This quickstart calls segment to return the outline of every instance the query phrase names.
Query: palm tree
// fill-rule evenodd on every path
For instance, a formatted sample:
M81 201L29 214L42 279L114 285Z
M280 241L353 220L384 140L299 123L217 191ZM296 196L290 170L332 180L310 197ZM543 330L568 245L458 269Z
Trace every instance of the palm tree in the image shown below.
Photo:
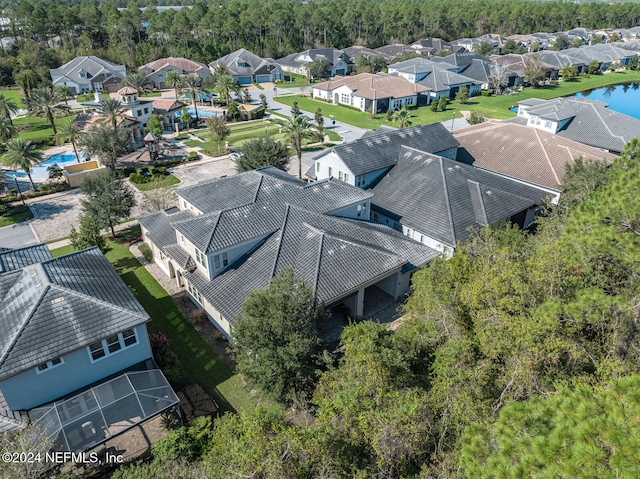
M43 117L47 119L51 125L55 136L58 133L55 125L55 116L62 112L66 112L70 109L65 105L61 105L62 98L60 96L52 87L38 87L31 91L30 96L27 100L27 106L30 116Z
M54 89L65 103L68 107L68 103L67 99L69 95L68 92L68 88L65 83L61 85L55 86Z
M190 95L192 102L194 108L196 121L198 120L197 99L198 95L205 92L201 85L201 78L197 75L194 74L184 77L183 82L183 86L182 91Z
M217 79L214 87L215 91L221 95L225 97L225 104L228 105L229 103L229 97L231 92L236 92L240 90L239 86L236 82L231 75L226 74L224 75L220 75Z
M57 144L62 144L68 141L72 144L78 164L80 161L77 149L77 141L81 138L82 134L82 129L78 127L75 123L73 119L63 124L61 129L56 136Z
M0 92L0 115L9 119L10 124L12 124L11 115L19 112L19 108L16 102L11 98Z
M172 70L166 74L165 84L170 87L174 88L175 95L177 101L178 97L178 89L182 84L182 78L180 74L176 71Z
M117 122L118 118L122 112L121 101L111 98L106 98L102 100L98 109L99 114L105 117L105 120L109 120L114 130L117 128Z
M143 74L138 72L133 74L127 75L123 82L123 86L128 86L137 90L138 90L139 95L143 95L152 91L151 84L150 80Z
M0 164L1 164L12 170L21 169L27 174L33 189L38 190L33 181L30 173L32 167L42 162L43 158L41 152L37 150L37 145L18 137L12 139L7 142L6 147L7 151L0 157Z
M393 121L397 121L399 124L399 128L401 129L405 126L411 126L411 115L409 111L406 107L403 107L398 110L394 111L393 115L391 117Z
M0 116L0 140L6 142L17 134L17 129L13 125L10 118L4 116Z
M313 135L313 128L305 116L299 115L301 116L295 116L285 121L282 127L283 132L292 143L296 151L298 158L298 177L302 180L302 164L301 160L302 154L302 140L306 138L311 138Z

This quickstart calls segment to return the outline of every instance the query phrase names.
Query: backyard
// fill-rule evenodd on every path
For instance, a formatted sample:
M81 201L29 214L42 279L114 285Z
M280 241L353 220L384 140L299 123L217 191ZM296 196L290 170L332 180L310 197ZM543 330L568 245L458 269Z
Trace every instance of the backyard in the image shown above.
M521 92L514 94L489 97L477 96L469 99L467 103L461 104L456 101L452 101L444 112L432 112L428 106L415 109L411 111L411 121L413 125L441 122L460 116L459 110L474 111L491 118L504 119L514 117L516 113L510 112L509 108L516 106L517 102L534 97L543 99L547 99L571 95L579 92L604 86L626 82L640 81L640 76L639 72L625 71L577 78L573 81L560 82L556 85L548 85L538 88L526 88ZM274 98L277 102L290 106L296 101L301 109L308 112L314 112L321 107L325 116L333 115L339 121L359 127L369 129L376 129L383 124L388 124L385 114L378 114L373 120L368 113L357 111L300 95L287 95Z
M152 320L148 325L149 333L163 332L169 338L171 350L177 354L183 374L195 380L219 405L222 411L237 411L246 410L257 405L258 401L243 385L241 377L231 370L180 311L171 297L144 267L137 260L123 243L127 240L140 235L139 225L119 233L118 242L108 241L109 250L105 255L127 285L146 310ZM52 255L56 257L74 252L72 245L52 250Z

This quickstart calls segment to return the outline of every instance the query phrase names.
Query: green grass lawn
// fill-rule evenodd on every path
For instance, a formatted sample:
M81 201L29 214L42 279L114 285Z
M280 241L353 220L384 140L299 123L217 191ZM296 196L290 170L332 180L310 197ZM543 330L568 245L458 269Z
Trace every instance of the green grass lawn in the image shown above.
M141 97L139 98L161 97L162 93L160 92L151 92L139 96Z
M297 73L284 72L284 81L277 84L277 89L284 88L299 88L302 82L302 80L306 79L306 75L296 74Z
M167 175L165 179L160 182L153 182L137 184L134 184L136 188L140 191L148 191L153 189L165 187L174 185L180 183L180 180L176 177L172 175Z
M14 119L13 123L17 126L22 125L28 125L30 127L20 132L18 136L26 140L36 141L43 141L53 136L53 130L50 123L45 118L35 118L22 117ZM75 115L71 115L55 119L56 127L60 127L68 121L75 118Z
M273 122L267 121L262 122L240 123L230 124L231 135L226 140L230 145L237 146L248 140L269 135L279 138L283 136L279 134L279 125ZM209 131L205 129L193 133L196 137L201 138L203 142L192 140L184 142L185 145L193 147L200 147L207 151L217 152L218 148L217 143L209 140ZM265 132L265 125L267 128Z
M22 101L21 96L21 90L19 89L0 89L0 93L2 93L6 97L13 100L20 108L25 108L25 106Z
M19 205L20 206L10 207L10 209L6 215L0 216L0 227L16 224L22 222L27 221L33 218L33 214L27 206Z
M117 242L108 241L109 250L106 254L107 258L148 313L152 320L147 326L150 333L164 332L171 341L171 348L178 356L182 370L195 381L210 395L217 401L223 411L240 411L255 407L258 400L249 396L240 379L219 357L194 328L175 305L171 297L126 248ZM52 255L56 257L73 252L73 247L66 246L52 250ZM135 227L139 235L139 227Z
M499 119L507 119L516 115L508 109L514 106L520 101L535 97L543 99L548 99L575 94L575 93L608 85L625 82L640 81L640 73L631 71L594 75L589 78L583 77L578 78L574 81L561 82L557 85L549 85L539 88L527 88L516 94L491 97L478 96L469 99L467 103L461 104L456 101L452 101L445 112L432 112L429 107L421 107L411 111L413 125L434 123L450 120L454 117L461 117L460 110L475 111L487 117ZM288 95L274 98L275 101L291 106L295 100L301 109L310 112L315 112L319 106L325 116L334 115L336 120L359 127L369 129L376 129L382 124L398 126L386 121L385 115L378 114L372 121L367 113L352 110L300 95Z

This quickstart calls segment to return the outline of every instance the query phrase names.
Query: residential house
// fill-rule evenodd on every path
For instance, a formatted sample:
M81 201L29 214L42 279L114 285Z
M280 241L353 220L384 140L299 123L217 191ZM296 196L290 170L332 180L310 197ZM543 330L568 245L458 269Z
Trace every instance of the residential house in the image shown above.
M566 55L577 58L588 64L594 60L598 62L600 71L605 70L612 66L627 66L634 54L623 48L621 44L613 43L615 44L606 44L584 45L579 48L572 48L561 51Z
M467 52L475 52L476 48L482 43L487 40L483 40L476 38L464 38L460 39L454 40L450 43L456 46L464 48Z
M417 241L450 255L459 242L466 240L473 231L487 226L498 227L511 223L523 228L533 223L535 212L549 194L548 189L526 184L489 171L481 169L450 159L403 145L397 155L394 166L369 190L374 194L371 210L371 220L388 226Z
M540 129L508 122L489 121L456 131L452 134L460 144L456 160L527 182L557 190L562 183L567 163L572 164L575 159L580 157L587 161L603 161L609 164L615 159L615 155L570 139L561 137Z
M203 81L212 76L208 66L202 63L184 58L169 57L159 59L141 66L138 69L140 73L144 74L149 81L153 84L155 88L161 90L167 88L173 88L165 84L167 73L174 71L182 76L193 75L198 75Z
M177 397L153 361L146 325L150 318L143 308L101 252L96 247L54 259L44 244L0 253L0 382L0 429L9 430L23 427L30 422L36 423L53 442L53 449L74 452L86 450L106 441L177 404Z
M553 66L558 71L567 66L575 66L578 74L586 73L588 69L588 62L585 62L584 60L566 53L567 50L559 51L546 50L526 55L531 56L536 58L545 64Z
M527 56L519 54L508 54L504 55L491 55L489 58L494 64L504 68L508 68L509 70L513 71L524 79L525 75L525 69L527 58ZM558 77L559 68L555 66L546 63L539 60L542 67L545 71L545 78L550 79L557 79Z
M516 72L505 67L499 67L493 63L487 58L475 53L464 52L450 55L443 57L436 57L432 59L436 63L452 65L451 71L459 73L480 83L480 88L486 90L491 88L491 77L495 75L499 74L505 77L506 81L505 87L513 87L519 85L523 80L523 75Z
M523 35L519 34L515 34L507 37L507 38L515 41L517 46L528 48L527 49L528 52L534 52L542 49L543 50L550 48L551 44L550 40L531 34L527 34Z
M343 49L344 52L351 61L355 64L359 57L364 57L368 59L379 56L383 58L388 62L392 61L394 57L372 49L362 46L352 46L347 48Z
M209 64L210 71L215 72L216 68L221 65L225 65L234 79L240 85L248 85L254 83L264 83L280 81L284 80L283 68L274 60L270 58L262 58L245 49L241 49L222 57Z
M518 113L516 118L507 121L520 124L539 129L597 148L617 154L621 152L627 142L634 138L640 137L640 120L628 116L608 109L606 103L584 98L558 98L550 100L543 100L533 98L518 102Z
M400 148L404 145L453 159L456 158L458 143L448 130L440 123L415 126L402 129L382 128L376 132L372 132L355 141L335 146L322 152L314 158L314 165L305 175L316 180L324 180L332 177L361 188L369 188L374 184L395 165Z
M130 131L132 142L136 143L142 141L147 124L154 110L153 101L149 100L141 100L138 95L138 90L130 87L124 87L117 91L123 112L123 122Z
M374 49L377 53L393 60L400 57L405 54L413 54L417 53L421 54L427 50L422 50L422 47L413 47L408 45L402 44L396 43L398 44L391 44L382 46Z
M309 65L320 58L327 60L331 68L330 72L328 76L332 77L336 75L346 75L353 71L355 66L344 51L333 48L326 48L322 49L312 49L299 53L295 53L276 60L284 71L290 72L307 76L310 76L309 69Z
M388 69L390 74L397 74L405 78L411 82L416 83L430 89L429 96L429 100L436 100L442 97L455 98L456 93L464 86L468 88L470 95L480 92L482 84L475 80L455 72L460 67L444 62L438 62L421 58L416 58L390 65Z
M139 218L145 240L151 246L156 263L166 274L185 286L192 300L203 308L214 325L228 337L233 336L233 324L242 313L242 304L247 294L256 289L266 287L277 272L284 268L292 268L295 274L304 276L306 283L314 289L320 301L330 307L343 304L350 309L352 317L363 316L368 288L375 285L396 299L408 291L411 273L419 266L436 257L438 253L397 233L362 220L368 220L372 194L334 179L307 184L276 168L269 167L226 178L219 178L176 190L180 207Z
M118 65L94 56L79 56L68 62L58 68L50 70L53 86L66 85L69 90L75 94L85 93L95 91L99 92L105 90L111 92L117 91L119 83L126 77L126 70L124 65Z
M465 51L464 47L461 47L441 39L432 37L432 38L421 39L409 45L416 50L429 57L433 57L442 52L446 52L457 53Z
M343 104L358 108L362 111L371 111L372 106L375 113L383 113L389 110L395 110L408 105L416 105L420 103L418 98L421 96L426 97L429 91L427 87L409 81L402 77L394 75L362 73L354 76L334 78L322 83L314 85L312 92L314 98L321 98L333 104Z

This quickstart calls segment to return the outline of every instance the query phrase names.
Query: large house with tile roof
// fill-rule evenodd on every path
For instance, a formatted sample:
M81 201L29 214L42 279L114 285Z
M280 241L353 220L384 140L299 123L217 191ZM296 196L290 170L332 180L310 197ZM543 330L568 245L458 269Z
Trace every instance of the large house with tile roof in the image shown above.
M640 137L640 120L609 109L607 104L600 101L583 98L558 98L550 100L543 100L533 98L518 102L518 110L517 117L506 121L517 123L539 129L597 148L614 153L619 154L627 142L634 138Z
M314 85L312 92L314 98L321 98L331 103L351 106L359 109L364 112L373 110L377 113L383 113L389 110L396 110L404 106L425 103L430 89L421 85L410 82L404 78L396 75L363 73L353 76L336 78ZM421 102L419 98L426 98Z
M244 173L231 177L204 181L196 185L178 189L179 207L139 218L145 241L151 246L156 263L181 286L185 286L192 300L203 308L215 326L228 337L232 337L234 321L242 314L242 304L246 295L254 289L265 287L281 268L292 268L295 274L304 276L306 282L318 295L319 300L329 307L342 304L349 308L352 317L362 316L367 288L375 285L396 299L408 291L412 271L439 255L434 249L413 241L392 230L368 222L371 194L334 178L307 184L276 168L270 167Z
M234 80L240 85L248 85L254 83L266 83L280 81L284 80L283 70L279 64L271 58L262 58L245 49L240 49L214 61L209 64L210 71L214 72L220 65L224 65L229 71Z
M96 247L53 259L44 244L0 253L0 431L21 428L32 422L40 425L50 438L56 449L75 452L89 449L160 413L178 402L177 397L153 361L146 325L149 316L101 252Z
M306 176L315 180L324 180L333 177L359 188L368 188L376 182L395 165L400 150L403 145L454 159L456 158L458 143L448 130L440 123L421 125L402 129L382 128L376 132L372 132L355 141L334 146L330 149L324 151L314 158L314 165L307 171Z
M540 129L508 122L489 121L481 124L455 131L454 136L460 145L458 149L457 160L481 168L489 170L530 183L547 187L556 191L549 191L555 195L559 194L558 190L564 176L566 166L579 157L589 161L602 161L609 164L615 159L616 155Z
M344 51L334 48L326 48L322 49L312 49L299 53L295 53L279 59L275 61L281 66L284 71L310 76L309 69L310 64L319 59L323 59L327 60L331 68L328 76L332 77L336 75L347 75L354 69L354 65L348 56Z
M212 76L208 66L202 63L184 58L169 57L159 59L141 66L138 69L140 73L144 74L149 81L158 89L170 88L165 84L167 73L174 71L183 76L197 74L203 81Z
M94 56L79 56L68 62L58 68L50 70L53 86L65 85L67 89L75 94L85 93L95 91L104 91L115 92L122 81L126 76L126 69L124 65L118 65Z

